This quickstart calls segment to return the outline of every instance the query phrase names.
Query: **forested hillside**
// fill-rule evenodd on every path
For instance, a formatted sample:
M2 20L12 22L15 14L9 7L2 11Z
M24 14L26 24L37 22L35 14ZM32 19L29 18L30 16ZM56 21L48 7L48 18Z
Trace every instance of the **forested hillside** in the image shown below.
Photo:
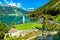
M30 14L28 16L36 18L39 18L43 15L48 14L52 16L57 16L55 15L60 14L60 0L51 0L51 1L42 7L39 8L32 12L30 12Z

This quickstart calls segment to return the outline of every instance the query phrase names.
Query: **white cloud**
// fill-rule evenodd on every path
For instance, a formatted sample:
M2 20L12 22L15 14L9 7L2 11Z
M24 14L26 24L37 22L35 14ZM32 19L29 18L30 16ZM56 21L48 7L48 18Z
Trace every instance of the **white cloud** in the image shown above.
M6 0L3 0L8 4L10 3Z
M2 4L1 1L0 4Z
M21 7L22 6L21 3L13 3L13 1L11 2L10 0L10 4L7 0L4 0L8 5L17 7Z
M21 3L17 3L18 6L22 4Z
M22 7L21 3L17 3L16 7L17 6L18 7Z
M8 0L3 0L6 1Z
M10 2L6 0L4 0L9 6L13 6L24 9L25 10L30 11L34 11L34 10L33 6L32 8L26 8L21 5L21 3L16 3ZM1 2L0 2L1 5L3 3Z
M30 9L35 9L33 8L27 8Z
M27 9L23 7L24 11L25 10Z
M29 8L26 10L30 11L34 11L34 8Z
M17 8L22 7L21 3L16 3L18 4L14 3L9 3L8 5L17 7L19 7Z
M12 6L16 6L16 3L9 3L8 5Z

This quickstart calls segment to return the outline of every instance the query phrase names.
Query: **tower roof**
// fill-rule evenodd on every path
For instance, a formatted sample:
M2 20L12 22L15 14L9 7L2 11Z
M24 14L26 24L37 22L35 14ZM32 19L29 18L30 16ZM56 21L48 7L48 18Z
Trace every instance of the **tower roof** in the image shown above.
M9 31L9 33L13 33L17 31L13 28L12 27Z

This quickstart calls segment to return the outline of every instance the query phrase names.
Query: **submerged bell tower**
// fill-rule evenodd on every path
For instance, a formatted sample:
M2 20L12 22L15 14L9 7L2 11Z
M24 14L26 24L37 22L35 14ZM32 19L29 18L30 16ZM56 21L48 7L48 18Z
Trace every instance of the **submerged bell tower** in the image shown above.
M23 25L25 22L25 16L23 14Z

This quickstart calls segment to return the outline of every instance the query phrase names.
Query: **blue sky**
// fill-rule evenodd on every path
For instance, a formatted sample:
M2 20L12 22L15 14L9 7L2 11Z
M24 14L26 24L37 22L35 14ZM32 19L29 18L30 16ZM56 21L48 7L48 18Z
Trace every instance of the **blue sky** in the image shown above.
M24 8L25 10L25 8L28 9L29 8L34 9L32 8L37 9L39 7L43 6L44 5L50 1L51 0L12 0L13 2L14 4L15 2L14 6L16 3L16 7L17 5ZM9 4L11 0L0 0L0 4L7 4L8 3Z

